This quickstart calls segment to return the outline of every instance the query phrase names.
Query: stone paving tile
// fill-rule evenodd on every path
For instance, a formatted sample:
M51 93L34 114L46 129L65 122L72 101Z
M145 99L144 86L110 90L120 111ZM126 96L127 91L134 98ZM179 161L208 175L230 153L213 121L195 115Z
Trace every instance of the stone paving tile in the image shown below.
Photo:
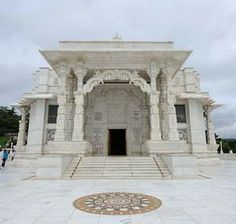
M226 161L223 165L217 169L213 167L202 169L202 174L211 178L192 179L154 180L52 180L29 180L24 178L32 176L32 170L28 168L26 169L20 169L12 167L8 167L4 170L0 170L0 224L45 224L49 223L66 224L107 224L175 224L236 224L236 161ZM103 216L91 214L77 210L72 205L73 201L82 196L102 192L110 192L113 191L122 191L148 194L158 198L163 202L162 206L158 209L141 215L121 216Z

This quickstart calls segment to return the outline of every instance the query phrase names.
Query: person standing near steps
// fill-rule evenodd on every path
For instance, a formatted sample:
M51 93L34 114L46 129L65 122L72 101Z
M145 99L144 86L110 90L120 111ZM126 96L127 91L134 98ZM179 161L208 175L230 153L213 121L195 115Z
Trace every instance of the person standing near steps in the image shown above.
M6 149L5 149L1 152L2 166L4 169L6 161L8 158L8 153Z

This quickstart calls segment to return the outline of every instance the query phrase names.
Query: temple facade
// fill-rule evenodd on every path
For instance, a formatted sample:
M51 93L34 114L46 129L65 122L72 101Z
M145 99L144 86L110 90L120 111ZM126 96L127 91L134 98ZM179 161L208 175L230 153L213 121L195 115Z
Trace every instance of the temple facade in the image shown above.
M61 155L110 156L114 155L133 156L138 156L158 154L187 154L208 157L216 154L216 145L211 117L211 112L216 106L214 101L210 98L208 92L201 92L199 76L197 72L191 68L182 67L191 52L190 50L178 50L174 48L173 42L141 42L115 40L111 41L60 41L58 49L39 51L51 67L49 68L41 68L34 73L34 87L30 93L26 93L17 105L22 114L19 131L17 146L18 151L33 157L44 155Z

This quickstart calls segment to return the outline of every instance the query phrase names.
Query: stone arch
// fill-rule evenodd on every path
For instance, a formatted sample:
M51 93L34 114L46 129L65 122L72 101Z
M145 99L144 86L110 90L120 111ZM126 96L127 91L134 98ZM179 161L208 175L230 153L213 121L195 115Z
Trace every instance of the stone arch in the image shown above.
M105 81L117 80L128 81L130 85L134 85L140 87L141 90L149 94L151 89L150 90L150 85L147 83L145 79L140 77L137 73L137 71L129 72L131 71L125 70L106 70L102 72L98 71L97 71L93 77L89 79L83 87L83 91L85 95L86 94L92 91L94 87L98 86L99 85L104 84Z

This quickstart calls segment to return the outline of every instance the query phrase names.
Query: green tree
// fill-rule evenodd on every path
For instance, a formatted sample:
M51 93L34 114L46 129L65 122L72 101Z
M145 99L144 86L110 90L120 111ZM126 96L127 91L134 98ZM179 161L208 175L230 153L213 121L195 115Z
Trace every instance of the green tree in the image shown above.
M226 140L223 140L222 143L222 148L224 153L229 153L231 149L231 148L228 143L230 143Z
M18 132L20 116L17 114L14 108L10 108L1 106L0 109L0 136L5 136L7 132L8 133L16 133Z

